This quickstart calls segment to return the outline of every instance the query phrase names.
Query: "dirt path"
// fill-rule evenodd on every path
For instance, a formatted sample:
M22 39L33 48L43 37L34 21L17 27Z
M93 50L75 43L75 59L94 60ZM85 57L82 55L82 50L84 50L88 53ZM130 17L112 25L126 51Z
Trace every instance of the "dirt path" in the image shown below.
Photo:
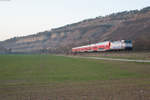
M111 58L97 57L89 57L75 56L66 56L69 57L79 58L92 59L105 60L115 61L119 61L130 62L139 62L150 63L150 60L142 60L128 59L121 59Z

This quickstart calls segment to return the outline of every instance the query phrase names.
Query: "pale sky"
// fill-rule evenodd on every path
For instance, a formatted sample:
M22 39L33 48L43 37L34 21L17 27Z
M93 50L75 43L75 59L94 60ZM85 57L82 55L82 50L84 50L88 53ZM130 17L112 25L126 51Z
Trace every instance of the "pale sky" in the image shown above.
M60 27L64 25L84 20L84 19L93 18L100 16L104 16L109 14L127 10L130 10L141 9L145 7L150 6L150 0L9 0L0 0L0 41L11 38L15 36L25 36L30 34L34 34L41 31L50 30L51 28L55 28Z

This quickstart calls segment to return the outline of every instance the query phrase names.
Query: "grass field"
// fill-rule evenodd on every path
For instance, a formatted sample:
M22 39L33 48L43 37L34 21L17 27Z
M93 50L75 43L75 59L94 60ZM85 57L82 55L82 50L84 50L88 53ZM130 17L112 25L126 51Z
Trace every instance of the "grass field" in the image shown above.
M150 94L150 63L140 63L130 62L108 61L89 59L73 58L51 55L0 55L0 99L5 100L146 100L150 100L150 96L147 94ZM125 97L129 97L127 98L125 99Z

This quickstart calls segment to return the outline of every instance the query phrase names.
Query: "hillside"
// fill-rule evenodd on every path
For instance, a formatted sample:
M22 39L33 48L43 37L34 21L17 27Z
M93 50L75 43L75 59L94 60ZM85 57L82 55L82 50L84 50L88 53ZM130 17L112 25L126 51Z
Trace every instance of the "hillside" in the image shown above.
M11 52L11 49L8 49L4 47L0 44L0 54L7 54Z
M97 17L93 19L89 19L76 23L68 25L47 31L38 33L37 34L23 37L16 37L2 42L1 44L6 48L11 48L12 52L33 52L37 53L42 52L61 53L68 52L70 51L72 47L77 46L103 41L108 40L115 40L128 39L133 40L134 46L134 50L150 50L150 7L148 7L140 10L126 11L118 13L116 13L103 17Z

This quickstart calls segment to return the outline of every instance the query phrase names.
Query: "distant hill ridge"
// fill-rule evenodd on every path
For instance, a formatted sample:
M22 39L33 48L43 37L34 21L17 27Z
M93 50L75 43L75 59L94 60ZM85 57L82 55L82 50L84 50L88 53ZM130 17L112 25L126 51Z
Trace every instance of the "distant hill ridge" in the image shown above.
M42 53L46 52L53 53L65 53L70 51L72 47L77 46L93 43L108 40L123 40L121 39L133 40L134 48L134 50L150 50L150 7L147 7L140 10L124 11L125 12L114 13L110 15L103 17L98 17L91 19L87 19L77 23L69 24L65 26L53 29L49 31L41 32L37 34L23 37L17 37L9 39L5 41L1 42L1 45L6 48L11 48L12 53L13 52L25 52Z

